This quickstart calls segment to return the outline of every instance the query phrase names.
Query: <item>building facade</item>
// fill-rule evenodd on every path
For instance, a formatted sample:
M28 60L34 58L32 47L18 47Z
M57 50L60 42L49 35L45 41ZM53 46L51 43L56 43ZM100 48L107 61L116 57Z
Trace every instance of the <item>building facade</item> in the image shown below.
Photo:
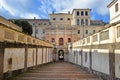
M107 7L109 8L110 14L110 23L114 23L115 22L120 21L120 0L113 0Z
M65 60L66 62L68 59L68 44L72 44L71 43L76 41L84 37L86 37L99 31L103 29L105 24L102 20L91 20L90 14L91 10L92 9L73 9L72 13L68 12L69 13L55 13L49 14L50 16L50 23L51 25L46 27L46 31L45 40L49 42L54 44L55 46L56 52L55 56L55 60L61 60L61 58Z
M71 43L76 41L82 38L86 37L99 31L103 29L105 24L102 20L91 20L91 15L90 17L91 9L73 9L72 13L71 14L68 10L68 13L55 13L49 14L50 18L51 19L35 19L37 18L31 19L19 19L21 20L25 20L29 22L32 26L33 28L33 32L32 36L36 36L34 37L39 38L55 45L54 60L63 60L67 61L68 59L68 44L72 44Z

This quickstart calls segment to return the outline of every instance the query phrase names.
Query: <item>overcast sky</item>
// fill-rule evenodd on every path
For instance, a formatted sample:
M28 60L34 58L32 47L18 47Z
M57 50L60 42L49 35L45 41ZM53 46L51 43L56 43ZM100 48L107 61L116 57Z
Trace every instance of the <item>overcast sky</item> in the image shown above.
M91 19L98 20L102 20L106 22L109 22L109 8L108 10L107 5L113 0L0 0L0 16L2 16L9 19L10 18L19 18L34 19L32 18L37 17L37 19L49 19L49 15L48 14L52 13L53 10L56 13L60 12L61 13L65 13L63 12L67 13L69 11L73 12L72 11L72 10L78 8L76 9L81 8L88 8L92 9L91 14Z

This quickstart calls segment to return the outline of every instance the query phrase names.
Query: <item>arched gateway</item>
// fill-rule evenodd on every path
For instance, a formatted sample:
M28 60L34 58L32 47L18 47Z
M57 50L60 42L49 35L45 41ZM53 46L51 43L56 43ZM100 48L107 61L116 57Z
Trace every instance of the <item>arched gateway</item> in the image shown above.
M59 50L58 55L58 59L60 60L64 60L64 51L63 50Z

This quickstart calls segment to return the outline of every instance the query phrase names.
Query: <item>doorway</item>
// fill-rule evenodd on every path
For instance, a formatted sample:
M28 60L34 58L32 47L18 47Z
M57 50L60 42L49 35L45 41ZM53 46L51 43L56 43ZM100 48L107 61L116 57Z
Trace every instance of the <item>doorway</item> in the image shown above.
M59 50L58 55L58 59L60 60L64 60L64 51L63 50Z

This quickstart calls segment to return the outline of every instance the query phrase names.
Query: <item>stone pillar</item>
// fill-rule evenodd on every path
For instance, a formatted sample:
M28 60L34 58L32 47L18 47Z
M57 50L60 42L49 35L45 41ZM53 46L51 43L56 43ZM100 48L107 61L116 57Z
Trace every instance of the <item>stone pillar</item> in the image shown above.
M41 47L42 49L42 65L43 63L43 47Z
M3 75L4 63L4 51L5 49L3 43L0 43L0 80L3 80Z
M24 66L24 70L27 71L27 58L28 50L28 46L29 45L25 44L25 57Z
M38 61L38 46L36 46L36 67L38 66L37 62L38 63L37 59Z
M47 49L46 47L46 52L45 59L45 63L47 63L47 57L48 59L47 54Z
M83 68L83 50L81 50L81 65Z
M109 66L110 76L110 80L115 80L115 51L114 53L115 49L115 45L113 44L109 46Z
M91 49L89 53L90 63L90 73L92 70L92 54Z

